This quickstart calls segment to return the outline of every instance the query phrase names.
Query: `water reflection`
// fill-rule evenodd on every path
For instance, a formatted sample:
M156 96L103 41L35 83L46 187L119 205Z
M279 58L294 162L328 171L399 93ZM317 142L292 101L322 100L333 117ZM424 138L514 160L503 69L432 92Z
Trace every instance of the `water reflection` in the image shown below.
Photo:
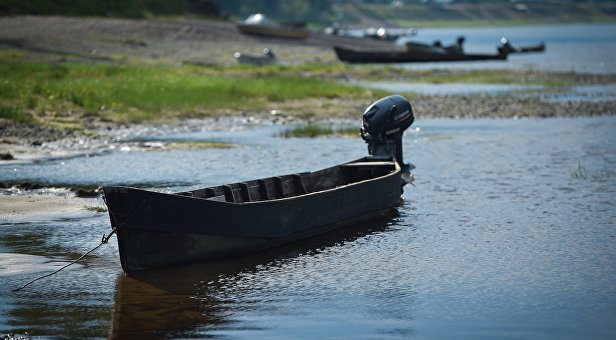
M465 51L493 53L498 39L503 36L521 46L535 44L541 41L547 44L545 53L517 54L510 55L506 62L496 61L444 63L408 63L401 66L416 69L453 68L457 69L488 69L543 70L566 72L593 73L614 73L616 69L616 64L613 57L616 37L615 24L565 24L561 25L534 25L513 27L509 26L464 28L464 34L466 38ZM416 40L428 42L436 40L447 41L460 34L460 28L424 28L418 33Z
M397 210L393 209L390 213L380 218L299 242L249 256L239 258L159 269L131 276L122 276L118 279L116 287L114 313L110 329L109 338L122 339L144 337L202 337L218 330L249 329L256 331L261 327L251 327L234 318L233 314L239 311L268 308L267 300L277 298L261 291L253 294L226 294L224 290L240 287L245 290L259 289L259 287L242 287L242 279L248 275L260 272L277 271L283 264L301 256L310 256L318 254L329 247L338 246L355 241L367 235L382 233L391 230L400 216ZM299 309L301 305L293 307Z
M295 245L266 256L178 268L132 278L122 275L116 241L98 249L81 267L59 273L50 280L30 285L26 291L15 294L9 291L33 277L4 276L0 285L0 333L14 332L36 336L76 338L163 338L167 337L312 338L481 338L614 339L616 314L616 223L616 118L611 116L573 119L469 120L420 120L414 125L420 130L405 135L404 146L410 160L417 165L415 187L408 187L403 196L409 200L391 220L330 240L331 234L311 244ZM65 171L54 163L0 167L0 177L12 180L14 166L20 178L42 178L49 181L67 180L94 183L122 181L185 181L203 186L321 168L365 154L365 144L352 139L277 139L270 128L257 128L229 134L229 140L245 146L226 150L205 150L141 153L116 153L90 159L94 164L76 159L67 162ZM97 218L0 225L0 253L23 254L66 261L94 247L109 229L109 218L101 214ZM185 134L186 139L207 137L207 133ZM118 164L131 164L132 169L118 168ZM86 169L76 175L74 169Z

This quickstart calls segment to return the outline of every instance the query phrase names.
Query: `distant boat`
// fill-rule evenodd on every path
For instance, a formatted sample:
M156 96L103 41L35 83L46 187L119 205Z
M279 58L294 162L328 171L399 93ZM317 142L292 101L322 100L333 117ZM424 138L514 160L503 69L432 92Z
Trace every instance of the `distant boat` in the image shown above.
M297 22L295 23L284 23L280 24L273 22L260 13L251 15L241 23L236 24L237 29L242 33L250 35L256 35L270 37L289 39L295 39L300 40L305 39L310 35L310 31L306 28L306 24Z
M365 29L343 29L337 22L331 25L333 26L326 27L323 31L326 35L347 37L356 38L368 38L376 40L387 41L393 42L402 37L410 37L417 34L417 28L390 28L380 27L378 28L372 27Z
M544 52L546 47L544 42L535 45L518 47L517 46L513 46L507 38L503 37L501 39L501 45L497 47L498 51L502 53L512 54L513 53L521 53L540 52Z
M234 57L238 63L243 64L247 64L260 66L264 65L273 64L277 62L277 58L271 49L265 48L263 51L263 55L253 55L236 52L234 53Z
M404 185L410 182L412 165L402 162L402 134L413 122L414 118L410 102L396 94L375 102L364 111L361 135L368 145L369 156L317 171L296 173L215 186L177 193L156 192L129 187L111 186L103 188L112 227L117 234L120 259L123 270L127 273L153 268L241 255L274 247L303 239L381 216L399 203Z
M417 34L417 28L404 29L406 28L389 28L381 27L377 28L371 27L365 30L365 37L377 40L390 41L395 41L402 37L408 37L413 36Z
M439 41L431 44L410 41L406 42L403 48L392 44L391 49L361 49L350 47L335 46L334 49L337 56L341 61L352 63L392 63L425 62L460 61L495 60L507 60L507 53L483 54L474 54L464 53L462 45L464 41L464 37L459 37L456 43L448 46L442 46Z

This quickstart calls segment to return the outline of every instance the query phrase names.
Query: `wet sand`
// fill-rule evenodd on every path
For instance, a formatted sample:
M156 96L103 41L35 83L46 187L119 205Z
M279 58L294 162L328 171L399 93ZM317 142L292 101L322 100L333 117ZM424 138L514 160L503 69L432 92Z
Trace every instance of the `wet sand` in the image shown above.
M101 213L92 210L104 211L105 207L99 199L85 198L80 198L68 196L61 196L50 194L33 194L29 195L0 195L0 224L7 223L46 221L60 219L86 217L95 215Z

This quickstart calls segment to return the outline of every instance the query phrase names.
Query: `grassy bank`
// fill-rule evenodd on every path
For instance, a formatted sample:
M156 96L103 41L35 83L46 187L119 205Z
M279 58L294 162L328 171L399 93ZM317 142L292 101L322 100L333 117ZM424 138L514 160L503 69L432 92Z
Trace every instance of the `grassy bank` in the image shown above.
M295 72L278 72L274 69L265 72L258 69L237 67L231 68L186 65L177 67L169 66L153 66L36 62L26 61L21 54L4 53L0 58L0 116L15 120L26 120L31 115L35 117L51 116L53 120L58 121L74 112L111 121L128 122L163 119L176 116L204 116L220 114L225 110L252 111L267 108L269 103L316 98L373 97L375 92L325 79L302 76Z
M323 64L277 65L258 67L241 65L219 66L151 64L145 65L137 60L103 64L99 63L67 62L52 56L33 55L24 52L0 50L0 117L11 121L32 123L67 130L81 130L85 128L100 127L97 123L111 124L150 121L165 121L176 118L191 117L217 117L233 114L267 112L274 109L301 119L318 119L324 117L341 117L358 112L374 100L390 93L385 91L371 90L348 84L348 80L367 80L433 83L482 83L540 85L555 88L572 85L610 83L616 82L616 75L592 75L527 71L495 70L409 70L392 66L350 65L339 63ZM316 129L297 132L311 135ZM446 112L458 112L458 108L448 108ZM409 99L416 99L416 95L408 93Z
M588 74L582 74L570 72L553 72L521 70L487 69L483 70L443 69L414 70L390 65L351 65L343 63L320 64L316 63L309 63L292 66L276 65L259 68L249 67L240 65L220 67L216 70L238 76L249 74L265 77L285 75L290 77L300 75L306 77L339 81L346 80L405 81L415 83L482 83L505 84L540 85L553 88L584 84L603 84L616 82L616 75Z

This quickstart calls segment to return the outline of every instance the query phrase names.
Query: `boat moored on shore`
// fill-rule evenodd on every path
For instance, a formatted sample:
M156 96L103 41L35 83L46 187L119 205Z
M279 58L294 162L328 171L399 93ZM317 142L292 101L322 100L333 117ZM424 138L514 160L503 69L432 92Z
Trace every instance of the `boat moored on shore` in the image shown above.
M103 187L112 227L116 231L122 268L128 273L159 267L241 255L296 241L381 216L387 213L399 203L404 185L410 181L412 165L403 163L402 148L402 134L413 123L414 117L410 103L402 97L397 95L384 98L372 104L364 113L361 135L368 145L368 156L317 171L290 174L221 185L177 193L164 193L128 187L116 186Z

